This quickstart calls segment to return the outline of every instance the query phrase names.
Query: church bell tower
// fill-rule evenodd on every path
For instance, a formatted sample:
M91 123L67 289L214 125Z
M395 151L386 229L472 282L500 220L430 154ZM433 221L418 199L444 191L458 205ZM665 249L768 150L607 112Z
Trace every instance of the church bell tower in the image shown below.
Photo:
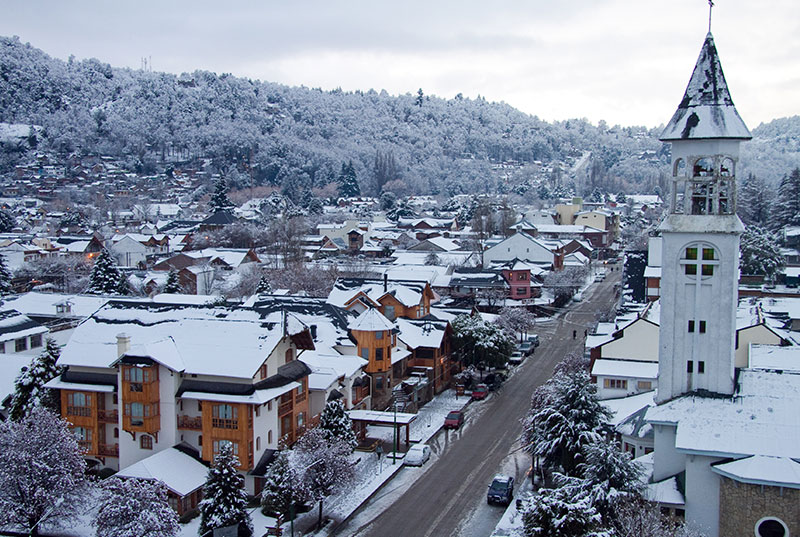
M734 370L735 330L739 269L739 243L744 226L736 214L736 175L739 158L739 143L753 138L734 106L723 73L711 32L706 37L684 96L672 118L660 136L660 141L672 143L672 185L669 202L669 213L660 227L662 234L662 277L658 389L655 401L660 403L692 391L706 391L721 394L732 394L734 389Z

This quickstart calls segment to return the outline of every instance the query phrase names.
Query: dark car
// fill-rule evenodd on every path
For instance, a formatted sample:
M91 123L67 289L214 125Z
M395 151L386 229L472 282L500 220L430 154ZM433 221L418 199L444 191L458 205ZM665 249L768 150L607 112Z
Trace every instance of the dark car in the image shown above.
M444 423L444 429L458 429L464 422L464 413L461 411L451 411L446 417Z
M487 494L487 503L491 504L496 503L508 506L513 498L514 478L510 476L496 475L489 486Z
M488 396L489 392L488 386L485 384L478 384L472 391L471 396L473 400L483 400Z

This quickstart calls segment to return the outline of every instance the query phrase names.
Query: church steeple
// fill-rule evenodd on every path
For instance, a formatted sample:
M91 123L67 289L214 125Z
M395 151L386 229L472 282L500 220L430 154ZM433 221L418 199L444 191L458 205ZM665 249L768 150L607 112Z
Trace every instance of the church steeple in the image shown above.
M734 106L710 32L706 38L682 101L661 136L661 140L672 144L672 186L669 213L660 227L662 234L662 283L658 389L656 400L660 403L689 392L710 392L720 394L732 394L734 390L734 354L738 277L739 239L744 228L736 213L736 174L740 143L752 137Z
M663 141L668 141L692 139L729 139L748 140L753 137L735 108L724 76L712 34L708 32L685 93L676 111L659 138Z

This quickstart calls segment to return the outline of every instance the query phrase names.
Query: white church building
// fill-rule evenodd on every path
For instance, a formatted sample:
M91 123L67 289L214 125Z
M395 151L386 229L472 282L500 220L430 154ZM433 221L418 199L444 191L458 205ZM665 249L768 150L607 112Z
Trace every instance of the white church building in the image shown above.
M745 228L736 214L736 179L740 144L752 137L733 105L711 33L706 38L682 101L660 138L672 144L672 189L667 217L662 224L661 311L659 333L659 364L656 406L647 409L646 420L654 427L653 488L669 483L684 496L686 522L709 537L787 537L800 534L800 425L800 370L782 370L735 368L736 316L740 237Z

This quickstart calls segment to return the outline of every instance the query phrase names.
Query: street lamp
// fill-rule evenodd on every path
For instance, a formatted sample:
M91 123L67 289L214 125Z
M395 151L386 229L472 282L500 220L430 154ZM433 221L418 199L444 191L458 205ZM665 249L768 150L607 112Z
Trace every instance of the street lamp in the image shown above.
M397 403L396 396L393 396L394 417L393 430L393 465L397 464L396 463L397 451L397 445L398 441L397 436Z

